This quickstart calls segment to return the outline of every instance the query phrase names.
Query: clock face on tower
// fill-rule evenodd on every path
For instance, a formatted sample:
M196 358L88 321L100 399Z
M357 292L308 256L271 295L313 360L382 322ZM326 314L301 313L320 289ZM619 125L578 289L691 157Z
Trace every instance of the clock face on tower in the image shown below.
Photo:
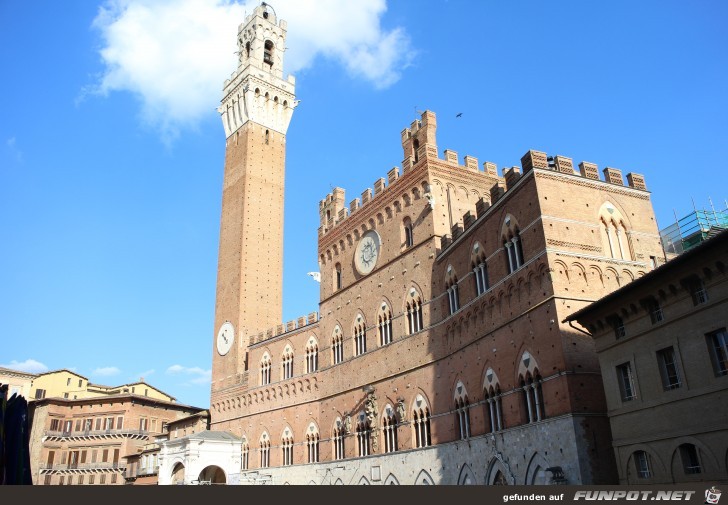
M380 254L380 239L378 233L374 230L366 232L358 244L355 252L355 256L354 260L356 268L360 274L365 275L369 274L375 267Z
M224 322L221 326L218 332L217 337L217 349L218 353L222 356L226 355L232 346L234 339L234 328L231 322Z

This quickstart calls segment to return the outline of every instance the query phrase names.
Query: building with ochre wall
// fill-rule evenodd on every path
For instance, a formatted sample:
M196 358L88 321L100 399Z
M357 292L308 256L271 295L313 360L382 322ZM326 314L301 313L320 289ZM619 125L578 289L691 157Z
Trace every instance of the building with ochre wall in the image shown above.
M198 442L179 440L161 452L159 483L198 481L208 476L213 482L293 484L422 483L451 484L614 483L617 477L601 374L591 338L560 322L572 312L639 277L665 259L644 177L609 168L601 180L597 166L529 150L516 166L499 171L495 164L447 150L439 156L436 114L427 110L400 134L404 161L348 202L344 190L337 187L319 203L318 251L321 281L319 311L287 323L280 323L283 186L286 130L296 103L292 78L282 80L286 24L264 3L239 26L239 67L226 83L220 110L227 136L213 353L211 430L221 434L215 454L206 455L205 468L184 458Z
M712 238L704 239L673 260L568 317L566 321L578 321L595 339L606 396L620 483L624 485L706 481L711 483L728 482L728 365L728 325L725 314L728 307L728 231L722 231Z

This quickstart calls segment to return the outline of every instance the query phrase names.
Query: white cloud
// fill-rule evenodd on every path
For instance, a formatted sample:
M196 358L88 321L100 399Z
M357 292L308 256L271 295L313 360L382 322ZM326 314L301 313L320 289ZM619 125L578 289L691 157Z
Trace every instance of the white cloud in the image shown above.
M8 364L0 364L0 367L24 372L37 374L46 372L50 369L46 365L40 362L33 359L27 359L26 361L20 362L13 360Z
M220 98L223 82L235 69L238 60L235 55L237 27L259 2L249 0L244 3L231 0L106 0L92 25L100 31L103 41L100 53L105 69L94 90L104 95L114 91L129 91L141 98L143 119L160 130L167 140L174 138L181 128L194 127L197 121L206 114L212 114ZM407 34L400 27L388 31L381 26L381 19L386 11L386 0L276 0L276 13L288 22L288 34L285 71L293 73L310 66L318 56L334 59L344 66L350 75L368 80L377 88L384 88L396 82L413 55Z
M108 377L118 375L120 372L119 368L111 366L113 367L103 367L97 368L91 372L91 375L96 376Z
M199 367L186 367L176 364L167 368L166 373L170 375L180 375L189 377L188 384L210 384L211 380L211 369L206 370Z
M148 369L150 370L146 370L138 374L139 377L141 378L145 378L155 373L155 369Z
M14 136L6 139L6 146L10 152L17 162L23 162L23 154L21 150L17 146L17 140Z

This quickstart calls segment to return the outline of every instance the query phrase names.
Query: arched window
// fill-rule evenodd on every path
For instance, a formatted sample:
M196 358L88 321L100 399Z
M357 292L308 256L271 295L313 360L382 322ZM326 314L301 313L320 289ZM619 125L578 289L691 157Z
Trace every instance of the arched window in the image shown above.
M266 432L261 436L260 445L260 468L268 468L270 465L270 440Z
M600 209L599 214L600 224L600 228L602 239L602 248L607 256L615 259L632 260L632 256L630 242L630 238L625 221L620 211L613 206L610 202L606 202Z
M332 341L332 348L333 360L334 364L342 363L343 359L343 333L338 325L334 328L334 333Z
M414 243L413 236L413 225L411 220L409 217L405 217L403 221L403 229L404 247L407 248L412 247Z
M246 437L243 437L242 444L242 469L246 471L249 467L249 445Z
M456 425L459 430L459 434L461 441L470 437L470 414L469 412L470 406L466 391L462 382L457 383L454 400L455 402Z
M307 449L308 463L319 463L319 435L318 430L312 422L309 426L306 436Z
M652 476L650 460L649 455L644 451L640 451L633 452L633 456L636 474L639 479L647 479Z
M384 410L382 421L384 440L384 452L387 453L395 452L398 450L397 437L397 422L394 410L390 405L387 405Z
M448 300L449 314L451 315L458 311L460 307L459 305L459 301L458 282L457 277L454 273L450 265L448 268L448 279L446 282L446 291L448 296Z
M543 395L541 389L541 379L540 375L532 376L530 372L525 377L521 376L520 381L524 411L526 415L524 420L528 423L541 421L545 416L543 406Z
M262 357L260 366L261 372L261 385L266 385L270 384L271 380L271 361L270 357L267 352Z
M268 145L270 137L269 130L266 130L265 133L265 144ZM267 94L266 95L267 97Z
M264 58L263 56L264 63L268 64L272 67L273 63L274 45L272 41L266 39L264 46Z
M355 356L358 356L366 352L366 327L365 322L362 316L358 315L353 329L354 341L355 352Z
M419 158L419 149L420 145L418 139L413 140L414 159L414 163L418 162Z
M333 435L333 439L334 453L333 455L335 460L339 460L344 459L345 455L345 448L344 444L345 438L345 429L343 424L340 418L337 418L334 425Z
M312 336L309 340L306 349L306 373L312 373L318 371L318 345L316 339Z
M504 250L506 254L507 266L507 270L509 274L515 271L523 265L523 253L519 230L516 229L514 233L503 238Z
M335 281L335 290L339 290L343 287L342 280L342 273L341 264L336 262L335 267L334 277Z
M471 258L472 258L472 265L476 286L476 296L479 296L485 293L489 288L489 281L484 249L477 242L474 246Z
M364 412L359 412L356 429L356 433L358 446L358 455L361 457L368 456L371 451L371 427L367 418Z
M410 291L410 298L406 304L406 313L407 317L409 334L417 333L423 329L422 306L422 302L417 292L412 288Z
M413 422L415 447L418 448L428 447L431 445L430 424L430 412L427 404L422 396L418 395L415 402L415 407L413 411Z
M249 58L250 56L251 49L251 45L250 41L248 41L245 46L246 56L246 58Z
M282 446L283 466L289 466L293 464L293 437L292 433L288 427L284 431L281 441L282 441Z
M392 316L390 308L386 303L382 303L377 319L380 346L389 345L392 341Z
M695 445L688 443L686 443L679 446L679 451L684 473L686 475L692 475L702 473L702 468L699 455L699 451Z
M287 345L282 356L282 379L285 380L289 379L293 377L293 360L294 356L292 348Z

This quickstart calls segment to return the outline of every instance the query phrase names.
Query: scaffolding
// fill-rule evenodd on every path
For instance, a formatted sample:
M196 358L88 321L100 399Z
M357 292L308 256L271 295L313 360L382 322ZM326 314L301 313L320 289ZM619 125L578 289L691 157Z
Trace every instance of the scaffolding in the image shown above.
M676 218L676 222L660 231L662 245L666 253L681 254L723 230L728 228L728 204L724 210L695 210L681 219Z

